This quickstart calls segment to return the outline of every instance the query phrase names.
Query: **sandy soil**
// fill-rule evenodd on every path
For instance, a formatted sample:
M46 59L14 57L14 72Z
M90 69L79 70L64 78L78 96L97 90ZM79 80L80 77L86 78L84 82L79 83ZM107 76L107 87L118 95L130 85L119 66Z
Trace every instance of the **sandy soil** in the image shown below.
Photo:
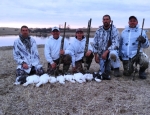
M134 82L131 77L127 77L123 76L118 78L114 77L112 73L111 75L112 79L108 81L104 80L99 83L95 81L92 81L84 83L83 84L67 82L63 85L58 83L52 84L49 83L38 88L37 88L32 85L25 87L21 86L23 85L17 86L13 85L15 78L15 74L16 64L13 59L12 52L12 47L1 47L0 50L0 103L0 115L148 115L150 112L150 80L149 73L150 69L147 70L148 76L147 80L142 80L138 78L138 74L137 74ZM47 64L44 56L44 52L43 46L39 46L38 50L41 58L41 62L46 70L46 66ZM97 71L100 66L93 61L90 71ZM145 52L150 56L149 47ZM121 71L122 73L122 66Z

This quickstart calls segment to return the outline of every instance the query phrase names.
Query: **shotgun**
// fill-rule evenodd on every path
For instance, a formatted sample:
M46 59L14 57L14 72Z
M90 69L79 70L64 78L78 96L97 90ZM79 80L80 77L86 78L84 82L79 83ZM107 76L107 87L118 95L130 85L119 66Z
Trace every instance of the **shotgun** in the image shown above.
M62 40L61 41L60 50L63 50L64 44L65 35L66 29L66 21L64 25L64 30ZM62 61L63 55L60 55L59 60L59 62L56 68L55 72L55 76L57 76L59 73L59 67Z
M83 57L84 65L84 70L87 74L88 68L87 60L86 53L88 50L89 41L90 33L91 23L92 19L91 18L88 22L87 33L85 46L84 53L84 59Z
M112 44L111 38L112 34L111 32L112 32L113 21L111 21L111 26L109 39L107 44L106 51Z
M133 59L131 59L131 63L132 61L133 60L135 62L134 70L133 74L134 72L133 79L134 81L135 79L135 74L137 71L137 62L139 57L140 47L141 49L141 44L142 43L138 42L138 47L136 55L133 57ZM141 32L141 36L142 36L144 24L145 19L143 17L142 27ZM133 64L134 64L134 63L133 63Z

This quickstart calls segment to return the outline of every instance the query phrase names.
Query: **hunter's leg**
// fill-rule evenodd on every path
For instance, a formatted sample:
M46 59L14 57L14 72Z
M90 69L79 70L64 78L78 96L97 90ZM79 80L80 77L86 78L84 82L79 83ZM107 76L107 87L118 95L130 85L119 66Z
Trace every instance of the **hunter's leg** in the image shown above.
M115 78L116 77L120 77L121 75L119 70L120 66L120 61L117 50L114 50L110 52L109 57L111 65L112 68L113 66L114 73Z
M54 69L52 68L50 63L48 63L47 69L47 73L51 75L55 75L56 69L57 68ZM59 59L55 60L53 60L57 65L59 63Z
M146 79L147 75L146 76L145 70L148 68L149 62L148 56L144 53L140 53L139 56L139 66L140 64L139 77L142 79Z
M48 63L47 69L47 73L51 75L54 75L54 69L52 68L50 63Z
M63 58L63 63L62 61L63 65L63 74L67 74L68 71L70 67L71 61L71 56L69 55L64 55Z
M87 62L86 60L87 66L87 70L89 70L91 64L94 56L92 52L90 55L90 56L87 57Z
M82 60L78 60L80 61L76 61L75 64L76 68L76 72L79 72L84 73L83 67L82 64Z
M133 64L130 60L124 60L122 61L124 70L123 73L123 75L128 76L130 76L133 72L134 71Z
M100 63L99 61L100 67L100 69L99 74L102 75L102 79L106 80L110 80L110 62L107 58L107 60L102 60L104 59L100 58Z

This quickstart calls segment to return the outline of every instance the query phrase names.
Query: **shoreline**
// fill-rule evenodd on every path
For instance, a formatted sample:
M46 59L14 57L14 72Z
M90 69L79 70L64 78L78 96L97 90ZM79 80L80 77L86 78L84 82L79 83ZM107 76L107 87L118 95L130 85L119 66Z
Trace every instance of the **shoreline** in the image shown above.
M13 46L0 46L0 51L11 50L13 49ZM37 48L44 48L44 44L39 44L38 43Z
M14 28L4 27L0 27L0 36L19 35L20 31L20 28ZM30 31L30 35L37 36L49 36L51 33L51 29L46 31L43 30L42 32L42 30L43 28L28 28L32 31ZM76 29L74 27L74 29L72 28L68 28L70 29L66 29L65 35L66 33L66 37L71 37L75 36ZM90 33L90 37L94 37L94 35L96 31L98 28L91 28ZM144 28L144 29L146 32L149 39L150 39L150 28ZM87 28L80 28L84 31L84 35L86 36L87 32ZM60 28L60 34L62 37L64 30L63 28ZM122 32L124 28L117 28L120 34L122 33L120 32ZM36 29L39 30L41 31L35 31ZM49 28L44 28L46 29L47 29Z

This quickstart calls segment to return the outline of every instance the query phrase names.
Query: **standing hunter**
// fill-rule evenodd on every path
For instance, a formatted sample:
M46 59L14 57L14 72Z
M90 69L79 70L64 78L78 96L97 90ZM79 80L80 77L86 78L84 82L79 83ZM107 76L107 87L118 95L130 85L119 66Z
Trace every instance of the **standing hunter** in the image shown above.
M111 17L108 15L104 15L102 20L103 24L103 25L99 27L99 28L96 32L94 38L94 49L95 61L100 64L100 69L99 73L102 77L103 79L110 80L110 75L111 67L113 68L114 72L114 76L118 77L122 76L120 74L119 68L120 66L120 62L118 54L119 42L120 38L119 37L119 33L116 27L115 26L110 24L111 22Z
M48 63L48 66L47 71L50 75L54 75L57 68L58 63L59 65L60 52L61 52L60 50L62 37L60 35L60 29L57 27L53 27L52 30L51 34L52 34L47 40L45 44L45 56ZM71 63L71 59L70 55L63 55L62 58L62 62L60 63L63 63L63 74L67 74L68 71ZM64 42L63 46L64 44L63 50L64 50L68 47L69 43L66 38L65 40L64 38Z
M129 23L128 21L129 26L124 29L121 34L120 53L118 54L120 54L124 69L123 75L124 74L125 76L129 76L133 73L134 69L133 65L135 61L135 57L137 53L138 47L138 43L140 43L140 48L138 60L135 62L139 64L140 68L139 73L139 77L142 79L146 79L147 75L146 75L145 71L148 67L149 62L148 57L142 50L143 48L147 48L149 47L149 43L148 38L145 32L146 31L141 30L139 27L137 18L134 16L130 16L129 19Z

